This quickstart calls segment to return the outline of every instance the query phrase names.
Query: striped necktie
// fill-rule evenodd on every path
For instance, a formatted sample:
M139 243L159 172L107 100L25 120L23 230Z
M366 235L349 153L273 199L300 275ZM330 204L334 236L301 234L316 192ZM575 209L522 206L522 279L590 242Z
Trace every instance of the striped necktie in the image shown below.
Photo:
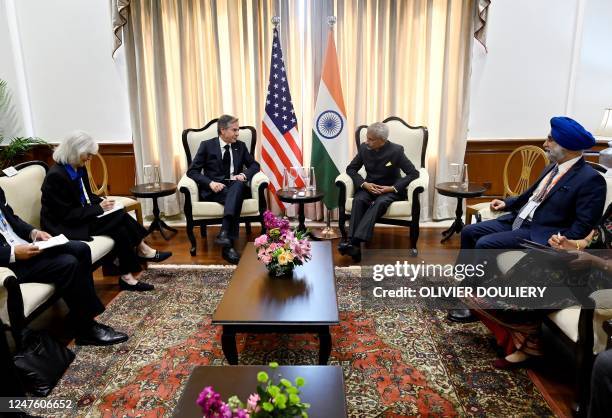
M557 164L551 171L549 176L543 188L540 189L538 193L532 200L539 203L543 201L547 194L549 188L553 180L557 175L559 171L559 167ZM512 226L512 230L516 230L520 228L523 223L525 219L517 215L513 222ZM519 211L519 215L521 213L524 207L524 205Z

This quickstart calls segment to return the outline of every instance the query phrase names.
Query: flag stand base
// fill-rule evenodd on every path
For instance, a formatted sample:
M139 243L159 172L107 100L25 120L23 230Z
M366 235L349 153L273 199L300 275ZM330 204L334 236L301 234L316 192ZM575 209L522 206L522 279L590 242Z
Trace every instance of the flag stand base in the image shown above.
M340 237L340 235L335 228L331 227L330 222L331 224L331 210L328 210L327 213L326 227L322 228L318 228L311 230L310 235L317 239L322 240L332 240Z

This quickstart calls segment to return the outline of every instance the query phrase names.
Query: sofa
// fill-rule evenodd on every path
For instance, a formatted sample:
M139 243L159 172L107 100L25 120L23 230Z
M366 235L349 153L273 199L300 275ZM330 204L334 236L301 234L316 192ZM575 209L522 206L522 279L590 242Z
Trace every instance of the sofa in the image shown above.
M12 331L14 339L18 343L18 337L22 328L62 296L56 290L54 284L38 283L19 283L10 268L0 267L0 319L3 324L3 331L8 328ZM6 196L7 201L19 217L35 227L40 229L41 187L48 168L45 163L38 161L30 161L15 166L17 174L10 177L0 172L0 185ZM107 236L95 236L91 242L85 242L91 247L93 268L97 268L105 261L110 259L114 244L113 240Z

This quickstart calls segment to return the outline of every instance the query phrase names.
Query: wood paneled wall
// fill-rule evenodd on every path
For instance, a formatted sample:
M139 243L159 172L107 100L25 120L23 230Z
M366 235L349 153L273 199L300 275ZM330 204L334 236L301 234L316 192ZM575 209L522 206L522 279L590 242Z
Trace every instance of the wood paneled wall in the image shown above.
M129 189L134 185L136 180L135 161L132 143L110 143L108 144L99 144L99 154L103 157L107 167L108 173L108 188L109 194L123 196L131 196ZM47 147L36 147L29 152L23 159L24 161L31 160L42 160L50 166L54 164L52 157L53 148ZM94 178L99 185L102 181L102 167L98 159L94 158L92 161L92 169L94 174Z
M544 137L540 140L505 140L501 139L487 140L469 140L466 149L465 162L468 166L469 181L484 184L488 189L481 200L489 200L492 198L500 198L503 194L503 172L506 160L512 151L520 146L527 145L533 145L541 147L544 141ZM510 168L510 176L519 175L520 165L520 159L513 158ZM544 167L541 158L534 167L531 180L535 181ZM596 152L590 152L585 155L588 160L597 161L598 158ZM605 144L597 144L592 151L598 151L605 148Z
M484 140L468 140L466 150L465 161L468 165L468 169L470 181L483 184L489 188L481 200L488 200L494 197L501 197L503 193L503 171L506 160L510 153L516 148L523 145L532 145L541 146L545 139L536 140L506 140L502 139ZM100 144L100 153L105 160L108 170L108 180L109 194L130 196L129 190L136 182L135 159L132 144ZM43 147L30 152L26 159L41 159L50 165L53 164L52 151ZM95 178L100 183L101 167L95 158L92 163ZM518 158L510 167L510 172L517 175L520 168ZM544 164L538 163L532 173L532 182L536 178ZM588 160L597 161L597 156L594 152L586 155ZM605 143L599 143L592 151L598 151L605 148Z

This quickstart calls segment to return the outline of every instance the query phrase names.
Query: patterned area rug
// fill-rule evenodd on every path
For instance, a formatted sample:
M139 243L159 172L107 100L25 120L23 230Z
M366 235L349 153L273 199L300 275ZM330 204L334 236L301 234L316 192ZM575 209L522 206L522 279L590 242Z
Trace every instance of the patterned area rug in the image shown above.
M444 312L426 311L416 305L405 309L362 310L359 295L359 270L355 268L336 268L341 325L332 328L333 348L329 364L341 365L344 371L349 417L462 416L553 416L551 411L524 371L498 371L489 366L495 357L488 331L480 324L457 325L444 320ZM170 416L191 371L197 365L226 365L221 349L219 328L210 325L211 317L234 270L230 267L195 268L186 267L152 269L146 272L146 281L156 284L156 291L141 293L122 292L109 305L100 320L128 333L131 337L125 344L108 347L77 347L75 360L50 397L75 399L79 407L68 416L130 416L153 417ZM262 364L275 360L282 364L317 364L318 340L311 336L239 335L237 341L241 364ZM67 416L63 413L49 416Z

